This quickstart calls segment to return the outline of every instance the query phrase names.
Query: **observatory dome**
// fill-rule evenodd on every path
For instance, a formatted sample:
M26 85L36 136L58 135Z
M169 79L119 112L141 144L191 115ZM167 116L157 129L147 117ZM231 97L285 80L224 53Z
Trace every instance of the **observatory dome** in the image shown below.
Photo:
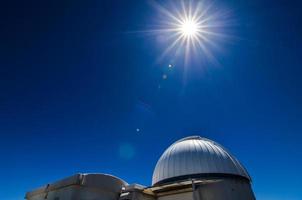
M234 156L231 155L225 148L213 141L199 136L190 136L177 141L170 146L161 156L157 163L153 174L152 185L156 185L164 183L182 180L190 178L205 177L220 177L235 176L244 178L250 181L250 177L245 169Z

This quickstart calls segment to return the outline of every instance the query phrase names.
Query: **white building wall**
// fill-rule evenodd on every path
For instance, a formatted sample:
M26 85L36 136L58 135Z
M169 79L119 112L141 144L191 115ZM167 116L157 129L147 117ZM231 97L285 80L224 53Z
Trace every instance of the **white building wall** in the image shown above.
M255 198L251 188L251 186L247 181L234 179L227 179L220 182L198 186L195 192L196 200L249 200L255 200Z
M184 192L186 193L181 193L169 195L163 196L156 198L159 200L192 200L193 198L193 192Z

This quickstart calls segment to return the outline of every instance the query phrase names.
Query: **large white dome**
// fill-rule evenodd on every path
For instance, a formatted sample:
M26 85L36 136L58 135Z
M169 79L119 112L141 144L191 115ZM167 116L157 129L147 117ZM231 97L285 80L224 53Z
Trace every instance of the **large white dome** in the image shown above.
M215 142L208 139L197 136L192 136L179 140L173 144L164 152L160 158L157 163L153 174L152 185L159 184L166 182L174 181L184 179L198 177L205 177L230 176L237 176L245 178L249 180L251 179L247 172L244 168L235 157L230 154L225 148Z

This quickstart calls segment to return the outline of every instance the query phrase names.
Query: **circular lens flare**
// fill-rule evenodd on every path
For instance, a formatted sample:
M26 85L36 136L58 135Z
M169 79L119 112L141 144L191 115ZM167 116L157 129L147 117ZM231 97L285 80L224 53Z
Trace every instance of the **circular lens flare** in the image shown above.
M198 33L199 29L197 24L194 20L190 19L191 20L187 20L182 23L180 29L182 35L186 37L190 37L194 36Z

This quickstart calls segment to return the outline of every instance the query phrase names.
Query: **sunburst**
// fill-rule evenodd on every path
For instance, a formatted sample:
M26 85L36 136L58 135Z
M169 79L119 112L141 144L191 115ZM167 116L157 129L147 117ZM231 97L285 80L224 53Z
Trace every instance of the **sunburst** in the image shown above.
M213 49L218 47L217 41L220 41L221 37L226 39L227 35L223 33L222 28L227 25L226 20L226 12L218 9L213 9L213 4L207 4L206 1L197 1L184 0L180 1L174 1L169 7L153 1L152 5L159 11L160 17L159 24L155 28L147 31L159 35L163 35L169 43L160 57L160 59L173 52L179 56L180 52L182 52L186 61L193 55L198 55L199 58L206 58L216 62L216 60L212 52Z

